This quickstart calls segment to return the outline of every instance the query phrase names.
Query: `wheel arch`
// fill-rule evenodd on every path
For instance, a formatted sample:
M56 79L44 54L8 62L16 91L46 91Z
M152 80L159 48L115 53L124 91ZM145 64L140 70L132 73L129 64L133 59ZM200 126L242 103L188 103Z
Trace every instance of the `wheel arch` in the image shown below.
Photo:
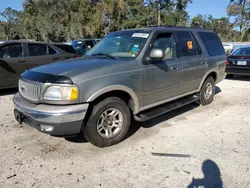
M215 69L211 69L213 70L208 71L203 78L201 82L198 90L200 91L202 87L203 84L208 77L211 76L214 78L215 82L216 83L218 76L218 74L216 70Z
M109 86L101 89L97 91L93 94L87 99L87 102L94 102L94 101L103 97L110 96L116 96L122 98L122 97L118 95L123 94L125 95L130 97L129 98L133 101L128 101L130 107L133 112L133 114L135 114L139 113L139 107L140 109L139 102L138 98L135 92L130 88L126 86L120 85L112 85L114 86Z

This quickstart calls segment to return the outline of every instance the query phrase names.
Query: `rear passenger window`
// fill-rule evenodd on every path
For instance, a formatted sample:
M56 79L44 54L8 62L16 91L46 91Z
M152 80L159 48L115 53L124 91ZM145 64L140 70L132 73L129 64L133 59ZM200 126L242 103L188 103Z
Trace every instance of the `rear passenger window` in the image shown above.
M192 37L190 33L191 32L181 31L179 32L177 32L177 36L179 40L179 46L180 44L179 48L181 51L182 57L195 56L197 55L194 42Z
M198 41L192 32L191 36L192 35L195 47L197 54L198 55L202 55L203 54L202 50Z
M28 46L29 52L29 56L38 56L47 55L47 45L43 44L39 44L33 43L35 44L29 43Z
M221 42L219 38L216 33L210 32L198 32L198 34L200 37L205 46L207 51L210 57L211 56L224 55L225 53L225 51Z
M56 50L55 51L52 47L48 46L49 51L49 55L52 55L57 53Z

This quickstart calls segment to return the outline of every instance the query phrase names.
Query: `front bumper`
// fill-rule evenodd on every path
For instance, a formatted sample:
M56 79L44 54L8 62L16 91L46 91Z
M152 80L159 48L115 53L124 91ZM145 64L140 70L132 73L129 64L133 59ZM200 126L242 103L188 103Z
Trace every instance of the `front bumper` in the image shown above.
M15 117L18 122L27 124L37 129L42 132L55 136L63 136L74 135L80 133L82 126L89 104L67 105L61 106L63 105L57 105L35 104L25 101L17 92L13 99L15 111Z
M242 75L250 75L250 67L246 67L232 66L227 66L226 68L226 72L227 74Z

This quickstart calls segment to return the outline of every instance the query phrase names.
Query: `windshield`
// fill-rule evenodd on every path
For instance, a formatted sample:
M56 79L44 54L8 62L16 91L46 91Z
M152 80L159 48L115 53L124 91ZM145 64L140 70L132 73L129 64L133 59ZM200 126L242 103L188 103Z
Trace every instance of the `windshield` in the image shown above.
M87 52L86 55L90 56L98 54L107 54L112 56L116 58L135 58L139 53L142 49L150 33L149 32L141 31L122 31L118 32L112 33L106 37L95 45L92 49Z
M234 52L233 53L232 55L235 56L250 56L250 48L242 48L238 49Z

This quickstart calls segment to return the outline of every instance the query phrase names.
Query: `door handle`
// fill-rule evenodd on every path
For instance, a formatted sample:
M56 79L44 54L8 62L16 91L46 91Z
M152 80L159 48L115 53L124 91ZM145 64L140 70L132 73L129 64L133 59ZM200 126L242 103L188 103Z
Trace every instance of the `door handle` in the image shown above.
M177 67L171 67L171 71L172 70L176 71L180 69Z
M26 60L18 60L18 63L22 63L26 62Z
M208 62L203 62L205 61L201 62L202 65L206 65L207 63Z

